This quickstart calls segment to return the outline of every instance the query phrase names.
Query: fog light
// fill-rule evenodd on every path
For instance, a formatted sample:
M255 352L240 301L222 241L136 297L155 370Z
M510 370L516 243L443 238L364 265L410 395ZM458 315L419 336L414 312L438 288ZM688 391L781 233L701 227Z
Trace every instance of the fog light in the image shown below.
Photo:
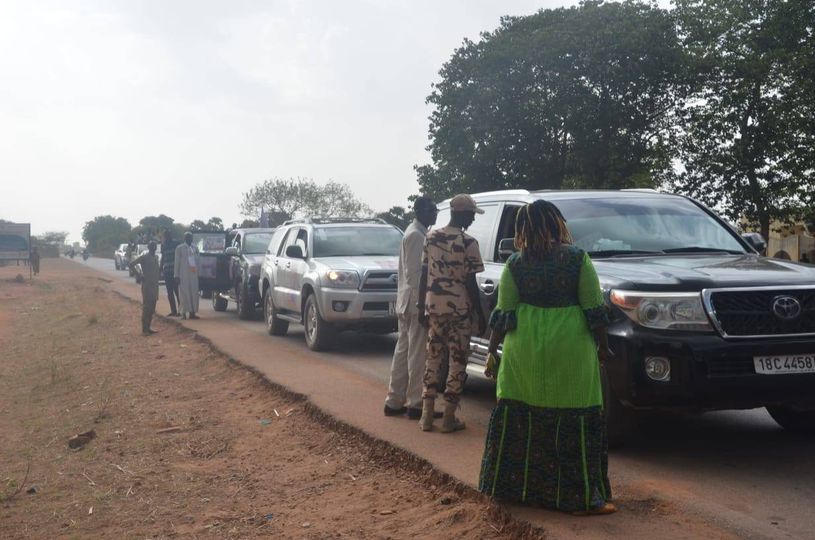
M348 302L338 301L334 301L332 305L334 311L337 312L344 312L347 310L348 306Z
M661 382L667 382L671 380L671 366L669 358L659 357L646 357L645 362L645 372L650 379Z

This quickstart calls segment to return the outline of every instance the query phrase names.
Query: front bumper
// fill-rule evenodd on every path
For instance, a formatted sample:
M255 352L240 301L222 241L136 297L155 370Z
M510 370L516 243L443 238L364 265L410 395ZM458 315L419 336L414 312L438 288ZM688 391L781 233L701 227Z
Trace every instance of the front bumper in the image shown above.
M715 334L707 334L652 331L635 325L629 321L615 322L609 329L609 343L616 356L608 362L607 371L614 394L625 403L636 408L689 408L705 410L716 409L745 409L770 405L793 404L807 408L815 406L815 374L791 374L765 375L755 373L753 356L805 354L815 354L815 338L785 339L767 339L728 341ZM669 359L671 367L671 381L662 382L649 379L645 370L646 357L661 357Z
M397 327L397 318L394 310L396 299L396 291L365 291L341 289L321 288L315 292L320 312L324 320L338 327L357 327L368 328L380 331L395 331Z

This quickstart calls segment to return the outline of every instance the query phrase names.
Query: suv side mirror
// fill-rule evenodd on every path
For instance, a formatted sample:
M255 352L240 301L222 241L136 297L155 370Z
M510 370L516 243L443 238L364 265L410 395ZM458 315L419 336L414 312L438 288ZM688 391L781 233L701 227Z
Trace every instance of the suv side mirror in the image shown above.
M225 254L229 256L238 256L239 252L237 247L232 246L225 249Z
M517 251L514 245L514 238L506 238L499 241L498 254L499 259L503 262L507 260L511 255Z
M742 238L754 249L759 253L762 254L764 253L767 247L767 243L763 237L758 233L753 232L742 234Z
M287 258L302 259L306 259L302 249L301 245L291 245L286 248L285 254Z

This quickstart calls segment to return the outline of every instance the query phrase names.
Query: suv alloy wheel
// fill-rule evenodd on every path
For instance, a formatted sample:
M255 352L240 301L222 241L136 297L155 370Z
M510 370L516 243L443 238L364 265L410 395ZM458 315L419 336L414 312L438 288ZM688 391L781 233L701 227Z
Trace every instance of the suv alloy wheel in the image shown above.
M303 321L307 346L312 350L317 352L327 350L332 343L335 335L333 327L322 318L315 297L312 293L306 300L305 305Z
M280 319L276 316L275 309L272 298L271 289L267 289L263 298L263 306L264 318L268 334L275 336L283 336L287 333L289 325L288 321Z

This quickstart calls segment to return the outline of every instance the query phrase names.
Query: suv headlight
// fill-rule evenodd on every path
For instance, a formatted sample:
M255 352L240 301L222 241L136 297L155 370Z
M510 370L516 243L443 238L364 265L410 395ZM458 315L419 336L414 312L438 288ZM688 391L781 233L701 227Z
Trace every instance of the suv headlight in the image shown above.
M610 296L611 303L617 306L634 322L648 328L664 330L709 332L713 330L703 306L701 297L701 293L657 293L617 290L612 290Z
M330 270L323 275L326 285L333 288L354 289L358 289L360 285L360 279L359 275L356 271L340 270Z

